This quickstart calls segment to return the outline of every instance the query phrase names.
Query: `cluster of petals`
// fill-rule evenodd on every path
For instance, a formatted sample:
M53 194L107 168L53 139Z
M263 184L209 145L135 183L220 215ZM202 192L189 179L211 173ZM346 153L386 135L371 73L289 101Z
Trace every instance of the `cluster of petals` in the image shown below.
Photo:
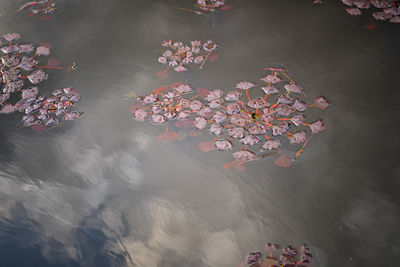
M221 151L231 150L237 162L246 162L263 157L264 151L273 151L278 152L282 145L287 144L301 147L307 143L311 135L320 133L325 130L325 122L320 119L307 124L304 112L314 107L323 110L331 104L324 96L315 97L311 103L307 103L303 88L299 85L290 80L285 81L279 74L275 72L260 79L268 85L257 89L255 83L247 81L242 81L236 84L236 90L225 93L222 89L209 90L202 88L195 90L189 85L180 83L176 86L172 86L165 92L157 94L153 92L143 97L138 98L139 102L135 104L131 111L133 116L136 120L143 121L147 118L154 124L164 124L171 120L188 121L188 123L175 123L174 125L190 126L199 131L207 129L210 135L218 137L214 140L214 148ZM286 156L282 156L275 161L282 166L290 164L291 159ZM234 151L237 145L243 147L239 150ZM164 45L174 46L173 42L169 42ZM209 147L203 150L210 151Z
M349 15L356 16L361 15L363 10L374 8L380 10L373 13L372 14L375 20L382 21L388 21L391 23L400 23L400 6L396 5L395 0L341 0L345 5L350 6L345 10Z
M41 59L50 54L50 47L47 43L36 46L31 43L27 43L17 44L16 41L22 38L21 34L15 33L9 33L2 36L3 40L7 41L7 45L0 47L0 51L4 53L1 57L0 72L1 76L0 99L0 114L9 114L17 112L23 113L22 122L24 126L47 127L56 126L61 121L67 121L74 120L82 116L83 113L69 110L81 99L76 89L70 87L56 90L48 96L40 95L38 84L48 79L48 75L43 69L56 64L57 60L53 59L49 59L46 66L39 66Z
M166 40L161 43L163 47L168 48L163 53L158 59L159 63L167 65L174 70L179 73L187 71L189 64L195 64L199 65L203 63L207 58L207 54L208 54L216 50L218 46L216 43L211 40L204 42L198 40L194 40L190 42L190 46L182 42L174 42L171 40Z

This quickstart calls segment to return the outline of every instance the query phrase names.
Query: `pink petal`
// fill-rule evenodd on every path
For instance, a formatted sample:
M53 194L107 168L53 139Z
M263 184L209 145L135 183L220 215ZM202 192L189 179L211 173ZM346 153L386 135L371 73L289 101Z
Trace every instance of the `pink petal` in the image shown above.
M289 157L284 154L283 154L277 158L274 162L274 164L280 167L290 167L292 163L292 161Z

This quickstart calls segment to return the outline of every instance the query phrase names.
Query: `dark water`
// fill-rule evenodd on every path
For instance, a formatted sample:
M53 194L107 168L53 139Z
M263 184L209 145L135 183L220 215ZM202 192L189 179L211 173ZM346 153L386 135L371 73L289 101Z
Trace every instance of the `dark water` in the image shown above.
M282 245L308 243L316 259L311 266L363 266L399 266L400 255L399 108L400 26L382 23L372 32L363 27L370 22L370 16L352 17L345 14L344 7L339 1L328 1L323 5L311 5L312 0L232 0L233 10L203 18L173 7L192 8L192 0L112 0L59 0L56 16L50 21L26 17L27 13L1 18L1 33L20 32L25 40L52 42L52 55L66 65L76 61L79 70L71 73L54 70L49 80L41 84L41 93L48 93L56 88L70 86L79 89L82 99L78 107L88 115L74 123L40 133L18 126L19 114L0 117L0 266L236 266L248 252L261 250L266 242L274 242ZM314 115L323 117L328 126L325 132L313 138L302 157L289 169L278 168L269 160L249 163L246 172L225 171L222 164L232 160L230 153L198 151L197 142L210 139L205 135L168 144L157 142L155 138L163 129L132 120L128 111L130 102L125 102L120 98L131 90L143 94L163 85L179 81L187 82L196 87L229 90L240 80L256 81L263 74L263 67L282 64L311 97L324 95L333 103L329 109ZM163 68L155 61L161 51L160 42L165 39L188 41L213 39L220 44L219 60L206 65L204 69L181 74L170 73L166 79L159 79L154 75ZM23 1L1 0L0 8L4 14L17 8Z

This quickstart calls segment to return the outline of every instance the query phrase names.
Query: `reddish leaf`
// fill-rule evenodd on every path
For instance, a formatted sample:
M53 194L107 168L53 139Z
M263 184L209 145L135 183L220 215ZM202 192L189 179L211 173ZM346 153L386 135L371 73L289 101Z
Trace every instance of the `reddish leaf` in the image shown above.
M210 92L210 90L205 88L198 88L197 91L199 96L204 97L206 97Z
M222 12L223 11L227 11L232 9L233 7L230 5L226 5L225 3L225 5L221 7Z
M364 27L366 28L364 29L370 30L374 30L378 28L378 24L373 21L372 21Z
M179 120L174 123L175 127L180 128L189 128L193 126L193 120Z
M246 166L245 166L242 164L237 164L235 167L235 169L242 172L246 170Z
M52 17L48 16L43 16L40 18L44 21L48 21L52 19Z
M281 154L274 162L274 164L280 167L290 167L292 163L292 161L289 157L284 154Z
M31 127L33 131L38 132L39 132L43 131L47 129L44 125L40 124L38 125L32 125Z
M213 62L217 60L218 58L218 54L214 53L212 53L208 58L209 61Z
M157 139L158 141L167 142L172 142L178 139L179 135L177 132L167 131L169 132L165 132L158 136Z
M57 67L59 66L59 62L58 60L54 58L50 58L49 60L48 58L47 65L49 68Z
M201 151L206 152L208 152L216 149L214 140L207 142L201 142L198 144L198 148L199 147Z
M236 159L235 161L230 162L225 164L224 167L224 169L228 170L235 166L237 163Z

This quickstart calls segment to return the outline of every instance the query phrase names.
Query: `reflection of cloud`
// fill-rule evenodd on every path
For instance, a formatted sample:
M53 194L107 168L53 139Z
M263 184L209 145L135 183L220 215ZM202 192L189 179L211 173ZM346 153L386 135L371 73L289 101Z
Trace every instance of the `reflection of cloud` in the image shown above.
M358 256L373 266L388 266L391 264L390 259L395 259L397 254L400 250L400 240L397 235L399 222L398 219L399 211L397 206L391 202L380 197L375 193L370 191L366 193L367 199L359 199L352 203L346 217L344 219L344 224L350 231L356 240L358 240L356 249Z
M175 266L175 262L193 262L195 266L235 266L240 259L239 240L250 234L255 237L257 232L255 223L245 218L241 218L243 205L238 187L227 180L213 180L219 174L213 169L208 169L209 177L202 180L188 174L199 171L203 166L188 161L170 180L146 177L146 181L162 191L142 193L138 186L146 186L143 169L137 157L151 146L150 138L143 134L136 134L131 141L133 145L104 155L104 151L97 145L77 155L74 151L80 151L79 144L61 141L59 145L64 154L63 164L71 166L70 175L78 178L83 187L55 183L44 180L27 184L3 175L0 180L0 197L7 200L0 210L0 223L5 219L18 219L12 214L18 202L26 211L25 216L38 225L42 253L50 260L60 258L59 252L63 250L63 257L85 262L86 252L82 252L88 241L80 241L82 235L77 235L77 231L87 232L93 228L104 236L104 250L112 253L107 256L118 263L118 257L124 257L127 266ZM183 153L170 161L185 159ZM55 249L54 242L63 246ZM219 203L217 209L211 208L215 203ZM143 144L143 148L136 148L139 143ZM166 161L166 166L173 163ZM211 182L213 187L208 187Z
M207 236L203 248L204 254L204 263L208 266L235 266L239 263L230 255L237 255L240 253L236 239L235 234L230 230L226 230L226 231L211 233ZM226 256L229 255L229 257Z
M60 156L61 162L57 162L58 168L67 170L57 177L58 183L46 176L46 170L42 170L43 180L37 180L33 181L23 172L23 178L17 177L20 162L4 166L0 172L0 199L1 203L0 216L0 224L15 220L30 220L39 226L34 231L39 231L38 235L41 239L40 241L42 253L50 260L60 258L60 246L56 249L53 243L62 244L63 256L67 258L76 259L82 257L75 232L81 228L85 231L82 221L101 205L107 205L107 200L113 192L114 184L122 184L128 188L132 188L137 185L142 176L133 146L128 146L123 149L105 155L104 150L97 145L89 149L84 149L78 139L75 143L73 139L58 138L57 145L62 152ZM103 216L97 219L104 222L104 230L111 229L110 236L121 232L121 214L114 211L120 208L116 205L104 210ZM17 146L16 149L21 149L17 153L23 153L24 146Z

